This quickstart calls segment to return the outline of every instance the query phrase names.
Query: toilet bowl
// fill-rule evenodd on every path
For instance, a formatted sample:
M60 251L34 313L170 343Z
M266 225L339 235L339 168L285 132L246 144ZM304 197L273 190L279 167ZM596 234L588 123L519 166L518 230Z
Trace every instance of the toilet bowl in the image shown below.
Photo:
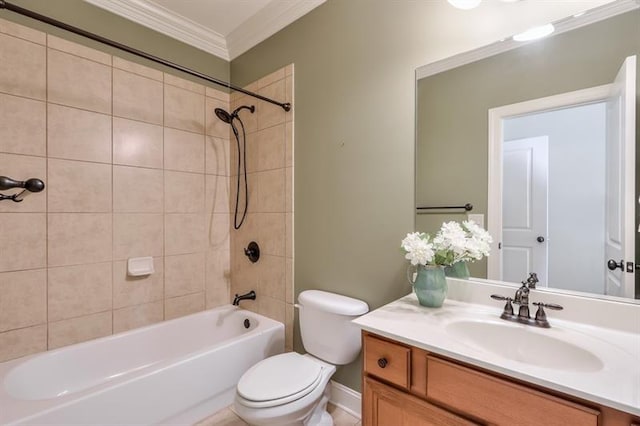
M249 424L258 426L311 425L331 426L333 422L325 409L329 398L329 381L336 370L335 366L307 354L303 355L292 352L268 358L258 363L243 375L238 385L234 403L234 412Z
M293 352L278 355L262 360L247 371L241 378L236 389L234 408L235 413L249 424L259 426L284 426L293 425L316 426L333 426L333 421L326 408L330 395L330 380L336 369L336 365L348 364L357 358L361 347L359 329L350 321L369 311L367 304L359 300L331 293L314 290L301 292L296 306L299 310L300 328L303 344L308 353L303 355Z

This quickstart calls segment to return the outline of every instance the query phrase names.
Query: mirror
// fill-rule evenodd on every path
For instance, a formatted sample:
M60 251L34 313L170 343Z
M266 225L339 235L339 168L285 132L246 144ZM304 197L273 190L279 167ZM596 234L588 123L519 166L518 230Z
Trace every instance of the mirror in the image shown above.
M535 237L535 244L546 247L546 265L542 276L549 291L569 291L592 295L615 294L629 301L640 296L638 281L633 272L638 256L638 220L635 212L639 186L635 181L635 196L631 195L631 225L626 227L623 235L635 251L635 258L627 258L623 264L624 272L617 268L612 279L609 275L603 243L597 250L587 250L586 235L609 235L614 227L605 230L605 217L611 213L607 203L606 146L583 148L592 134L606 132L606 125L601 123L598 131L593 130L594 119L580 116L569 126L572 110L551 102L552 107L528 110L522 106L559 99L563 93L578 96L578 108L605 118L608 110L604 95L588 92L593 88L610 88L626 58L635 55L640 59L640 5L634 2L616 2L628 8L624 12L603 19L602 10L595 9L583 16L569 18L556 23L556 35L518 46L513 40L502 41L478 50L419 68L416 73L416 227L418 231L434 233L445 220L466 220L468 215L480 215L496 241L489 262L485 260L470 265L472 279L496 279L520 283L531 269L531 253L522 255L519 269L517 256L504 256L504 250L498 248L510 223L514 223L515 214L529 198L527 190L512 186L526 167L513 162L513 151L505 152L526 139L537 139L547 136L545 155L549 164L546 196L548 224ZM557 121L570 129L578 129L574 152L554 145L556 139L549 131L536 128L550 112L559 113ZM606 290L611 280L620 280L631 277L630 293L616 293ZM635 73L636 94L635 145L640 134L639 77ZM469 203L474 210L456 209L418 210L422 207L459 207ZM636 153L627 163L634 173L640 153ZM441 72L444 63L451 64L460 63ZM570 164L579 167L573 172L567 171ZM595 162L603 167L599 172L594 169ZM500 146L496 157L495 144Z

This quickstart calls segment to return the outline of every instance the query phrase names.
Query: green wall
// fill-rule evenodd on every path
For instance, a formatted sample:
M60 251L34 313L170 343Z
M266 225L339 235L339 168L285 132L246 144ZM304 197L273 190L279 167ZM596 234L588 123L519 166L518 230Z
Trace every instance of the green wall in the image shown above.
M425 78L418 81L417 102L416 203L421 204L446 205L471 202L476 213L487 213L488 110L495 107L609 83L613 81L625 57L636 54L640 60L640 9L610 19L530 44L511 51ZM456 216L416 214L416 229L432 233L438 229L443 220L453 220ZM636 138L640 138L640 72L636 81L637 103ZM471 267L472 276L486 277L486 262L479 262Z
M373 309L411 291L404 274L407 266L399 248L399 241L414 228L414 190L415 68L431 61L480 46L520 31L537 21L522 22L533 13L516 12L517 7L544 8L544 4L527 2L487 4L473 12L460 12L443 1L330 0L231 62L231 73L234 84L244 85L289 63L295 63L295 202L295 295L307 289L322 289L362 299ZM360 389L360 362L338 369L334 379L354 389ZM454 173L487 182L481 167L474 164L486 160L486 156L471 158L471 170L456 167ZM486 209L486 194L463 199L478 205L481 211ZM549 5L547 12L560 13L559 8L571 6L567 3ZM304 351L297 330L294 345L296 350ZM491 15L482 15L492 7ZM565 9L562 16L571 16Z
M424 52L400 41L413 37L419 25L418 16L411 20L413 6L408 2L342 0L327 2L230 63L233 82L242 85L289 63L295 63L295 152L294 165L295 293L310 289L321 289L365 300L372 309L409 293L411 289L404 277L407 265L399 248L400 240L413 229L414 183L414 71ZM334 379L354 389L360 389L360 363L338 369ZM296 319L295 350L303 351Z
M49 17L161 58L225 81L230 80L230 63L213 55L154 31L80 0L8 0L13 4ZM225 91L223 87L213 85L200 79L129 54L119 50L17 14L7 10L0 10L0 18L9 20L44 31L49 33L129 60L144 65L187 79Z

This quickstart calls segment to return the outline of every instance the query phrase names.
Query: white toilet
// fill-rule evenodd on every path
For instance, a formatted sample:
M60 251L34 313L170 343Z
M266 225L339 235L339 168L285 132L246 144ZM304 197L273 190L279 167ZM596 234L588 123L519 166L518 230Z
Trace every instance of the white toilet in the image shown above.
M329 381L336 370L336 365L345 365L355 360L361 350L361 341L359 328L352 324L352 320L368 311L368 305L363 301L327 292L315 290L301 292L298 299L300 327L303 345L308 353L303 355L293 352L273 356L257 363L242 376L237 386L234 404L234 410L243 420L252 425L283 425L333 426L333 421L326 409L330 391Z

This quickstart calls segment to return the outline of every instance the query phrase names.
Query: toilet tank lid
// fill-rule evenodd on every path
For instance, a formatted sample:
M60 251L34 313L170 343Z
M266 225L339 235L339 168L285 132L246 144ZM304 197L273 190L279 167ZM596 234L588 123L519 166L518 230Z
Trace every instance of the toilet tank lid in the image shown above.
M300 293L298 297L299 302L303 307L314 308L329 313L352 316L362 315L368 312L369 308L366 302L346 296L319 290L307 290Z

